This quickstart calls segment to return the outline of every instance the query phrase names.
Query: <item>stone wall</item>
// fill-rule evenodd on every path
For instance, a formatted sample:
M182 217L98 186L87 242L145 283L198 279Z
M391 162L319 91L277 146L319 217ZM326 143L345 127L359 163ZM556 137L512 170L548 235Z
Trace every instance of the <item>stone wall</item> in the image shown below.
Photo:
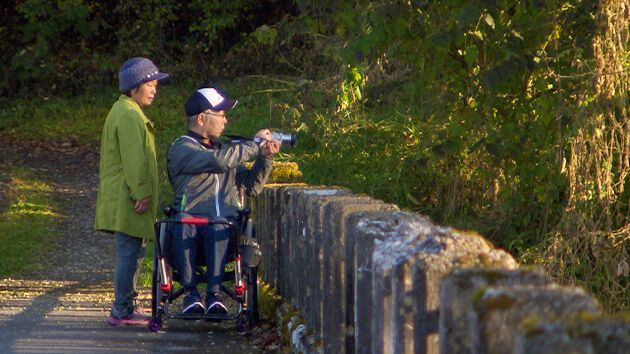
M556 353L564 352L591 353L606 348L604 352L619 353L630 352L630 322L622 316L612 317L603 315L600 304L579 287L560 286L542 270L520 266L510 254L495 247L481 235L434 224L429 218L365 196L354 195L345 189L294 184L268 186L253 202L254 220L263 255L260 274L289 303L294 315L289 324L294 352L317 353Z

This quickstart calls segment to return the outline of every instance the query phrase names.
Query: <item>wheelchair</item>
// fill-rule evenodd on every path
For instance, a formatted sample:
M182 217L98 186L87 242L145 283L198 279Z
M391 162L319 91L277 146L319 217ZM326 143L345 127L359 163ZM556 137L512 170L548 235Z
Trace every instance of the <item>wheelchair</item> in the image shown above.
M164 213L167 217L157 221L154 225L155 236L151 296L151 304L152 316L148 325L149 329L153 332L161 331L163 315L170 319L199 320L213 321L236 320L236 330L240 333L244 333L259 320L259 284L257 274L257 269L261 256L260 248L256 239L249 208L244 208L239 211L238 219L234 221L226 218L206 218L198 217L184 218L180 221L172 218L176 212L169 207L164 207ZM235 305L228 307L228 314L182 314L173 303L185 293L183 287L176 288L173 283L179 281L178 271L174 267L171 228L174 223L197 225L221 224L229 226L232 232L229 242L224 277L221 287L222 292L234 300ZM196 268L197 275L201 282L206 280L203 257L198 257L199 261Z

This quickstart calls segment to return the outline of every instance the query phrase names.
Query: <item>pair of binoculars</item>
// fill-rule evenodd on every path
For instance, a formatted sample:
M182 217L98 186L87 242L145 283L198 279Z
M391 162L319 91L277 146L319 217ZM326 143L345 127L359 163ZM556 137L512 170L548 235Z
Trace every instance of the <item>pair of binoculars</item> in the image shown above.
M280 141L284 145L288 145L295 148L297 132L287 133L272 132L272 139ZM230 135L226 135L226 137L231 138L230 143L236 144L241 143L247 141L252 141L252 139L246 138L239 136ZM253 141L259 143L263 140L260 138L254 138Z
M296 143L296 137L297 133L296 132L290 133L279 133L273 132L272 135L272 139L280 141L283 144L290 145L288 146L294 147Z

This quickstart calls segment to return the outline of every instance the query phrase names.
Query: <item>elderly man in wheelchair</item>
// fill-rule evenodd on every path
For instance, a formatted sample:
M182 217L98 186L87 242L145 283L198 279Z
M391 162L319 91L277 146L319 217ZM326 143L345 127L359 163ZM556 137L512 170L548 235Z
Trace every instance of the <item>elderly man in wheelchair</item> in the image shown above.
M267 129L260 130L251 141L243 141L229 146L218 139L223 132L227 123L226 113L236 105L238 101L230 99L216 87L206 87L196 91L186 100L185 109L188 119L188 132L173 142L167 153L168 176L174 190L174 201L170 229L172 237L172 252L174 267L179 275L179 281L184 291L182 315L227 315L228 309L223 301L221 292L227 253L234 230L233 226L242 221L239 213L243 208L238 191L244 191L247 196L253 196L261 191L271 171L273 156L280 151L281 142L273 139L271 131ZM206 260L206 279L198 279L198 262ZM205 303L201 297L197 285L206 281ZM251 169L242 164L256 157ZM223 220L218 223L211 220Z

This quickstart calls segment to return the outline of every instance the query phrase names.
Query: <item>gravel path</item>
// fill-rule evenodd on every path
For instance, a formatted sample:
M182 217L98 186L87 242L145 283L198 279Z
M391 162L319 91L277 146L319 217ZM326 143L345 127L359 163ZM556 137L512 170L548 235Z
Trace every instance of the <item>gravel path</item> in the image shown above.
M154 334L145 327L110 327L106 321L113 295L112 278L114 263L113 237L93 230L94 211L98 178L98 156L96 151L69 141L51 142L25 142L0 135L0 163L26 166L48 181L54 188L52 197L63 206L64 219L55 234L56 241L53 252L44 260L45 271L36 276L0 279L0 353L60 353L179 352L256 353L262 351L254 338L250 343L247 336L237 335L233 323L208 323L200 321L178 321L165 319L163 330ZM0 213L7 203L3 195L4 183L0 174ZM145 308L149 308L149 289L142 289ZM255 328L260 334L269 330L267 324L265 329Z

